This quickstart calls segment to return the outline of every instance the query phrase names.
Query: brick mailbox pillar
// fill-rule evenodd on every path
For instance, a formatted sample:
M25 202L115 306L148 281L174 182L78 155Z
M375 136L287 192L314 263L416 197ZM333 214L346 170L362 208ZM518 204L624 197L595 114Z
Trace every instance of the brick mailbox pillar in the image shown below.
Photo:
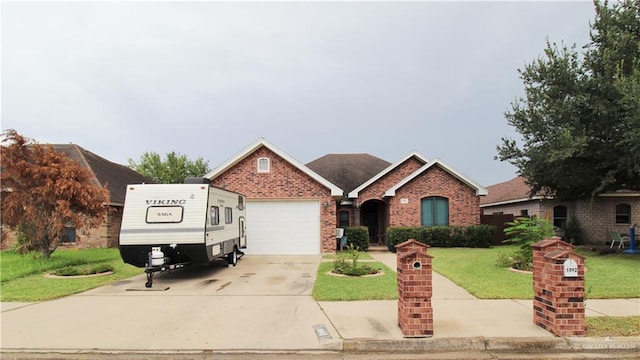
M433 311L431 302L432 294L432 257L426 253L428 246L413 239L410 239L396 246L397 252L397 281L399 294L398 307L398 322L404 337L428 337L433 336Z
M584 278L584 258L573 253L573 246L560 240L557 236L539 242L533 245L533 284L534 290L533 313L533 321L535 325L541 327L557 336L585 336L585 316L584 299L585 295Z

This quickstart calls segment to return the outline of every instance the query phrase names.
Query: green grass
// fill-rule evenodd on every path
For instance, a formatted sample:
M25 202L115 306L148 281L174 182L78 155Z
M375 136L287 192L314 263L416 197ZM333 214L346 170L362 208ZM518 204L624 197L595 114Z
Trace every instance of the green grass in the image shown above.
M585 319L586 325L586 336L591 337L624 336L640 336L640 316L630 316L628 317L588 317Z
M446 248L429 248L428 253L434 257L433 262L434 271L440 273L468 291L476 297L484 299L533 299L532 274L511 272L505 268L496 266L496 261L500 253L510 254L519 248L515 246L502 246L488 249ZM576 254L585 257L585 265L587 269L585 276L585 289L587 298L597 299L616 298L630 298L639 297L640 279L637 272L640 267L640 255L617 254L601 255L586 248L576 248Z
M433 256L433 270L446 277L475 296L482 299L533 299L532 274L512 272L506 268L497 266L496 261L500 252L511 253L519 248L516 246L507 246L498 248L484 249L458 248L429 248L428 254Z
M604 255L599 254L586 248L576 248L575 253L586 258L585 263L587 270L585 276L585 286L587 298L594 299L619 298L635 298L640 297L640 255L635 255L620 253Z
M322 262L319 267L316 282L313 291L313 298L318 301L344 301L367 300L384 300L397 299L396 273L383 264L378 262L366 262L372 267L381 269L384 273L384 275L359 277L339 276L330 275L327 273L333 269L333 262Z
M31 253L24 255L20 255L12 251L4 251L0 253L0 301L7 302L25 302L50 300L81 292L127 278L141 274L144 270L124 263L121 259L118 249L114 248L94 248L77 250L65 249L58 249L52 254L50 259L42 259L38 253ZM70 266L86 265L84 264L104 264L113 267L114 273L110 275L81 278L48 278L43 275Z
M349 252L345 251L338 251L337 253L333 254L324 254L322 255L322 259L327 260L333 260L337 258L340 258L351 259L351 255ZM359 256L358 261L363 260L371 260L373 259L369 254L365 252L361 252Z

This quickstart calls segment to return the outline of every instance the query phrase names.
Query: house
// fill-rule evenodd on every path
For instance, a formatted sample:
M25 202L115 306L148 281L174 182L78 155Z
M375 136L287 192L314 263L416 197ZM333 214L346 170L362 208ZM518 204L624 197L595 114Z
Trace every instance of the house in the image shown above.
M337 249L336 228L363 225L369 228L370 242L383 241L386 228L392 226L475 225L480 223L480 198L488 194L486 189L439 159L429 160L414 151L394 164L367 154L330 154L304 165L266 140L260 138L206 175L214 185L244 194L247 199L248 237L248 254L313 254L333 252Z
M108 207L112 210L108 212L107 218L98 229L82 229L68 228L65 241L74 244L79 247L113 247L117 246L127 184L140 183L152 183L152 180L125 166L111 162L75 144L52 144L54 150L64 153L71 159L78 163L92 174L94 184L101 186L106 186L110 195ZM8 233L7 239L3 239L3 246L10 246L14 241L14 234Z
M640 191L620 191L598 195L591 201L559 201L550 197L546 197L538 194L530 196L530 188L526 183L524 178L519 176L508 181L487 187L489 194L481 199L480 206L484 215L497 215L510 214L515 217L526 216L536 216L548 219L558 228L564 228L568 221L574 219L579 223L584 234L586 243L601 245L606 242L610 242L610 231L614 230L626 235L631 225L635 223L640 223Z

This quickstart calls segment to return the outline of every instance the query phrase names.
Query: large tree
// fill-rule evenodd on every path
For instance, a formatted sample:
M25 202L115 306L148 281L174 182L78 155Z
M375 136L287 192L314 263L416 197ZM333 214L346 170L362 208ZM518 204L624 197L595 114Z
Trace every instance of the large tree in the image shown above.
M183 183L186 177L195 177L202 176L209 172L208 162L200 158L193 161L189 160L186 155L177 154L174 152L167 153L164 160L161 159L160 155L154 152L146 152L141 157L139 163L128 158L129 167L137 172L150 178L157 183Z
M21 229L27 238L25 249L39 249L45 258L49 258L60 242L66 226L87 229L99 226L104 220L108 209L109 193L107 189L94 182L93 178L89 171L62 153L54 150L51 145L40 145L12 130L5 130L3 134L1 152L1 170L0 179L2 186L2 224L14 230Z
M518 71L524 84L524 96L512 103L511 110L505 113L506 121L522 136L521 144L510 138L503 138L496 158L514 164L530 186L532 194L542 192L566 200L588 199L600 193L622 189L640 190L640 0L625 0L611 4L596 1L594 5L596 14L590 30L590 42L579 55L575 46L558 45L548 41L543 55Z

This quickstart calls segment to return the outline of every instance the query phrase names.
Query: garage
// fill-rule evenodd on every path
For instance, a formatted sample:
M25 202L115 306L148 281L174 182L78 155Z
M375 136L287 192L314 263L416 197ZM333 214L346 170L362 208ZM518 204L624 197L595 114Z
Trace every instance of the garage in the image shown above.
M268 201L248 200L246 205L247 219L247 233L248 237L246 253L256 255L293 254L320 254L320 205L318 200L300 201Z

